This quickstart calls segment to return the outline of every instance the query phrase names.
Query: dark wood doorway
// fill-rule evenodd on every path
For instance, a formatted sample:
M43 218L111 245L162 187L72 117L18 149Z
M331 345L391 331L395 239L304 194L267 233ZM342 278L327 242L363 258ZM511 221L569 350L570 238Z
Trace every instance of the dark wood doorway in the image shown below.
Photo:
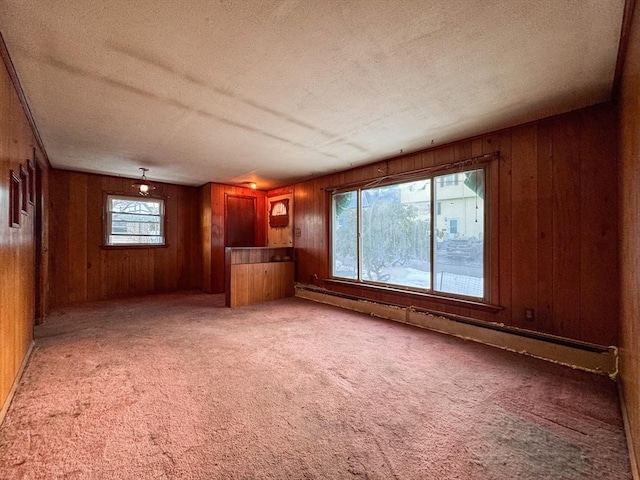
M256 232L256 197L225 195L225 245L233 247L242 247L255 246Z

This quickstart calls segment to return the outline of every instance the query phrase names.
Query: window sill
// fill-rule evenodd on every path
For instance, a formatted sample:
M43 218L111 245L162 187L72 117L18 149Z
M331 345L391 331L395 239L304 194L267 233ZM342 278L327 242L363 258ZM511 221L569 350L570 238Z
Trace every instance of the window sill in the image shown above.
M497 313L505 308L504 307L487 303L483 301L442 295L411 290L389 286L377 285L353 281L331 278L326 278L323 282L328 285L345 286L352 288L356 288L371 292L384 292L396 294L404 296L408 298L420 298L445 305L468 308L493 313Z
M100 248L106 250L116 250L145 249L157 249L168 248L169 246L168 244L160 245L153 245L101 245Z

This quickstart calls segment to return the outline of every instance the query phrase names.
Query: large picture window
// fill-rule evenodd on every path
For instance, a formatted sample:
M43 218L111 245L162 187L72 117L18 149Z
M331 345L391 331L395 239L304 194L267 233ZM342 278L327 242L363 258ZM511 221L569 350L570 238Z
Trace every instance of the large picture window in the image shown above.
M484 298L485 177L483 168L395 184L334 192L332 199L332 276L367 283L375 283L466 297Z
M164 200L156 198L144 198L119 195L107 195L106 202L106 216L105 220L106 238L106 246L160 246L165 244L164 227Z

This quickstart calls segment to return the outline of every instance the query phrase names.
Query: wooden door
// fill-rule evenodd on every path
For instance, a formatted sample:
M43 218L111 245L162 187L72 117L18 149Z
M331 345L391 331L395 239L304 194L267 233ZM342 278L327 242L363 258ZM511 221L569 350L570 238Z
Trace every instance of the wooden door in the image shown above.
M226 195L225 216L225 245L232 247L240 247L255 246L256 216L256 197Z

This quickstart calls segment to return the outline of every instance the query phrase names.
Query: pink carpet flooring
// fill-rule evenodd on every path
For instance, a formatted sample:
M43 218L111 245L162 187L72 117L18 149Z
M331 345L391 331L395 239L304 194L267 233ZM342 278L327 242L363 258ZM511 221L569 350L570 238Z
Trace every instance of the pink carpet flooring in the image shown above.
M0 479L385 479L631 479L615 383L610 379L416 328L294 298L252 307L225 310L222 297L199 294L175 294L97 303L56 312L36 333L36 347L0 433Z

